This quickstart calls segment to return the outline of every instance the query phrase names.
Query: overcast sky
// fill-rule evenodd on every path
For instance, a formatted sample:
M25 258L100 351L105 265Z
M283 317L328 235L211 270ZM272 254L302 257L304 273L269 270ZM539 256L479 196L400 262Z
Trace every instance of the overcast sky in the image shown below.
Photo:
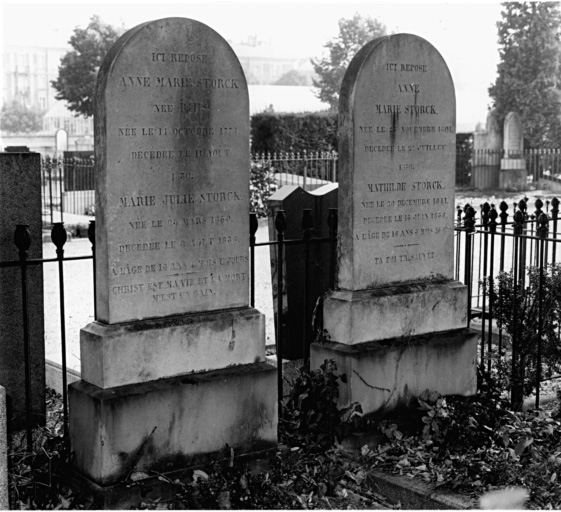
M500 3L493 1L449 2L437 1L432 3L420 2L366 0L361 2L325 1L273 1L245 2L229 0L199 2L191 0L172 1L159 3L140 3L116 0L57 2L12 0L0 0L2 7L2 44L49 46L65 46L75 26L85 27L93 14L97 14L106 22L131 28L140 23L165 17L176 16L192 18L209 25L227 39L238 42L255 35L277 46L284 46L291 56L297 54L303 57L316 57L321 55L323 45L338 33L337 21L341 18L351 18L355 12L373 17L384 23L390 32L402 32L415 34L425 38L439 50L450 68L457 90L458 120L467 123L484 122L489 102L487 88L495 80L498 58L496 22L500 19Z

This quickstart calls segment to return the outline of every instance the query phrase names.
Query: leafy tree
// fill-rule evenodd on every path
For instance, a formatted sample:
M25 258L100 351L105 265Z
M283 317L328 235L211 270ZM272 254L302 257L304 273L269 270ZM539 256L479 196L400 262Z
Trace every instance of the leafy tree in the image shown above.
M544 147L544 145L558 146L561 138L561 107L559 85L560 75L560 42L561 12L558 2L505 2L501 13L502 19L497 23L499 40L499 51L501 60L497 68L498 75L496 81L488 90L501 122L511 110L518 112L522 118L525 137L532 148Z
M76 27L69 41L73 49L66 54L61 60L58 78L50 83L57 92L56 99L67 101L69 109L87 117L93 116L93 99L95 83L98 71L105 56L109 49L124 31L124 27L116 28L103 22L98 15L94 15L85 29Z
M313 85L319 89L317 95L319 99L328 104L335 110L338 106L340 87L346 70L352 59L364 44L376 38L386 35L386 26L380 22L370 17L363 17L356 12L352 19L340 19L338 23L339 27L339 34L323 46L328 50L328 55L311 61L318 78L313 80Z
M275 85L301 86L305 86L309 85L309 78L303 73L297 70L293 69L283 74L274 84Z
M36 109L30 108L18 100L14 100L3 105L1 112L1 122L0 127L2 131L12 133L31 133L40 131L42 127L43 112Z

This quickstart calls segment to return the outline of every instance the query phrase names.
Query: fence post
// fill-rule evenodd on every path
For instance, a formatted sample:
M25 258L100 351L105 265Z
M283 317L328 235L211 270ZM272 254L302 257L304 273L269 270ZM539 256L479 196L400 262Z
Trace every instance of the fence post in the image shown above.
M520 271L518 267L521 262L521 257L519 253L521 248L521 236L523 232L523 224L525 219L523 213L520 209L515 212L514 217L513 231L514 235L513 243L514 247L513 253L514 257L513 275L513 309L512 313L513 317L512 348L512 375L511 406L513 410L521 410L523 403L523 374L522 361L516 361L519 357L517 343L517 329L518 307L518 302L517 298L519 285L524 287L519 275Z
M486 312L487 284L486 280L488 276L487 271L488 237L489 221L490 220L489 213L491 208L488 202L485 202L482 207L482 222L484 231L483 240L484 244L483 255L483 268L482 291L482 314L481 337L482 337L481 344L481 360L482 368L485 367L484 361L485 353L485 334ZM489 346L491 343L491 339L489 339Z
M312 210L309 208L304 208L302 212L301 226L302 230L302 238L304 242L304 315L303 338L303 367L308 369L309 365L310 327L311 318L309 314L310 274L309 268L310 250L310 240L312 235L313 223Z
M277 244L278 256L277 263L278 267L277 276L277 313L278 317L277 326L276 352L277 360L277 375L278 397L278 415L280 418L282 414L283 388L283 383L282 372L283 374L282 361L283 311L283 266L284 232L286 228L286 216L284 210L278 210L275 220L275 225L277 232Z
M555 196L551 201L552 208L551 212L551 216L553 221L553 237L557 239L557 227L558 221L559 207L560 201ZM558 244L554 242L552 250L552 263L555 264L556 260L556 245Z
M65 327L65 311L64 288L64 280L63 267L64 251L63 247L67 240L67 233L62 222L58 222L53 225L51 232L51 239L56 248L56 253L58 262L59 280L60 311L61 333L62 370L62 382L64 418L64 437L67 438L68 434L68 401L67 378L66 346Z
M548 233L548 222L549 220L546 214L542 212L538 219L538 226L537 230L539 239L540 249L539 267L540 271L539 290L539 321L537 345L536 376L536 390L535 407L539 408L540 396L541 372L542 348L543 316L543 298L544 276L544 265L546 261L544 263L544 255L546 244L546 240Z
M251 307L255 307L255 254L256 232L258 228L258 224L257 215L255 212L251 212L249 222L249 230L250 238L249 242L250 248L250 287L250 301Z
M89 223L87 234L89 240L92 245L92 250L93 272L93 281L94 303L94 319L97 320L97 303L96 299L97 295L96 290L96 267L95 244L95 220L91 220Z
M464 224L466 235L466 248L464 270L464 281L468 288L467 320L469 328L471 316L472 286L471 268L472 258L472 235L475 231L475 219L476 213L474 209L471 205L467 204L465 208Z
M488 349L488 373L491 373L491 360L493 331L492 330L493 306L491 296L494 292L494 259L495 237L497 226L497 222L498 214L493 203L489 214L489 229L491 238L490 243L490 258L489 281L489 319L488 330L489 334Z
M27 450L31 453L33 445L31 421L32 423L31 385L30 350L29 327L28 302L27 267L28 250L31 244L31 238L28 224L17 224L14 235L14 242L19 252L19 256L21 272L21 280L23 319L24 349L25 381L26 422Z

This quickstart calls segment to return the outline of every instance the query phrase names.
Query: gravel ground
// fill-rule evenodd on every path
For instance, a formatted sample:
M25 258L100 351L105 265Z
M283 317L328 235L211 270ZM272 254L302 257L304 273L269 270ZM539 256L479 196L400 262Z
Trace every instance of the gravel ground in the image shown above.
M78 260L64 263L64 291L67 357L67 367L80 371L79 331L94 319L93 290L93 271L92 260ZM58 266L56 262L44 264L45 328L46 358L60 364L62 360L61 349L61 323ZM266 345L275 344L271 279L268 247L256 248L256 280L255 307L266 316ZM75 238L65 244L65 257L91 255L91 243L86 239ZM259 221L259 228L256 234L257 243L268 241L268 230L265 218ZM55 246L50 242L43 242L43 258L56 258ZM72 219L65 219L65 226L71 225Z

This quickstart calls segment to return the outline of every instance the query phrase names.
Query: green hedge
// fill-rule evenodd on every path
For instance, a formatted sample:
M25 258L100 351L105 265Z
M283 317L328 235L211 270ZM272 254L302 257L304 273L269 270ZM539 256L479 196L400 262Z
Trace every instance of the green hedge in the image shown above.
M283 114L271 113L264 113L254 114L251 119L252 152L257 152L304 151L302 150L320 151L337 150L337 114L328 112L318 113Z
M304 150L313 151L321 151L338 150L337 127L337 113L325 111L317 113L286 114L270 113L264 113L254 114L251 119L252 152L260 153L299 152ZM456 133L457 145L465 145L472 133Z

